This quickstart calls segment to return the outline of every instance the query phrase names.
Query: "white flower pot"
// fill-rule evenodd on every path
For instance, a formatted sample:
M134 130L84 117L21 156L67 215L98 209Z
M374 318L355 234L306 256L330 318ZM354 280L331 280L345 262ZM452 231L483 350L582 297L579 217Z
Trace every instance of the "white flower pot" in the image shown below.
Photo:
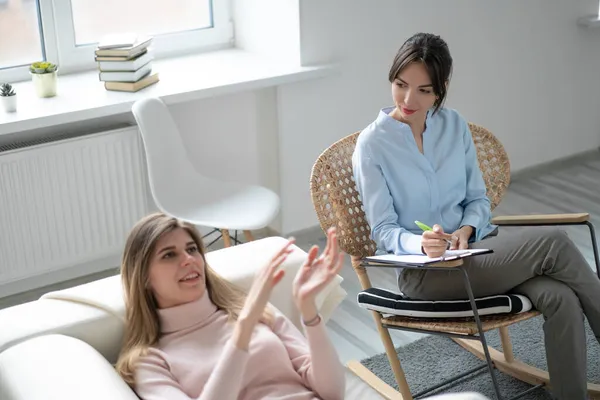
M17 108L17 94L10 96L0 96L0 102L2 105L3 109L7 112L15 112Z
M57 72L55 71L51 73L45 73L41 74L31 73L33 83L34 83L36 94L40 97L51 97L56 96L57 90Z

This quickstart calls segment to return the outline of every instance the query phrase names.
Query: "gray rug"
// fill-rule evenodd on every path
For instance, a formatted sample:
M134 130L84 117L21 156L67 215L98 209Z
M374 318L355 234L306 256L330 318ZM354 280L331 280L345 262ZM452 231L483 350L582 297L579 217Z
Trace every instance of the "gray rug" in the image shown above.
M485 363L446 337L438 336L429 336L397 349L412 393L417 393L453 376ZM547 370L543 340L542 317L541 316L511 326L509 330L515 356L524 362L542 369ZM451 392L476 391L485 395L491 399L495 399L492 383L488 370L484 369L466 377L450 386L446 386L428 395ZM600 383L600 372L598 368L600 353L600 347L586 320L586 329L588 356L588 382ZM398 388L392 373L385 352L366 359L360 362L393 388ZM509 398L525 390L531 386L495 370L496 375L503 398ZM529 400L539 399L548 400L553 399L545 389L538 389L521 398ZM497 349L501 350L500 340L497 330L485 334L488 344Z

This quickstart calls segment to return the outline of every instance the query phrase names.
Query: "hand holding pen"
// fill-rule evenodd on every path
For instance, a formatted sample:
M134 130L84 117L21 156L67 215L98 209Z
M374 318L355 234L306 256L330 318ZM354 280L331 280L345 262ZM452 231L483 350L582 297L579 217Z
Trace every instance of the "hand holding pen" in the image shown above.
M414 221L423 231L421 243L422 251L428 256L432 258L442 256L447 249L454 248L456 247L456 243L459 239L455 235L444 233L443 229L440 225L436 224L432 228L418 221Z

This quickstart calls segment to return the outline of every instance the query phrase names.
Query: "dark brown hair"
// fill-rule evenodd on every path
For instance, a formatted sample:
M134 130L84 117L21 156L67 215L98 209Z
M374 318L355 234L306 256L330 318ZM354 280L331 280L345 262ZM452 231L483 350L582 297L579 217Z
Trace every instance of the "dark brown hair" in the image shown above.
M401 47L398 51L395 57L389 73L389 81L393 83L400 73L410 64L416 62L421 63L425 66L431 81L433 87L433 91L436 96L434 113L438 111L442 106L445 100L447 93L447 84L449 82L452 71L452 58L447 43L439 36L429 33L417 33L408 39Z

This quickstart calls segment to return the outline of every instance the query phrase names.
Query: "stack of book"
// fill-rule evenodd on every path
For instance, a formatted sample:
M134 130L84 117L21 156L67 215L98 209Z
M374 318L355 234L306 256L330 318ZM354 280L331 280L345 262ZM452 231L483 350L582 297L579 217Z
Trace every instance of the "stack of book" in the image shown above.
M99 74L99 78L104 84L106 90L135 92L155 83L159 80L157 72L152 69L154 56L150 46L152 42L152 37L134 35L134 34L110 35L102 39L95 51L95 59L98 64Z

